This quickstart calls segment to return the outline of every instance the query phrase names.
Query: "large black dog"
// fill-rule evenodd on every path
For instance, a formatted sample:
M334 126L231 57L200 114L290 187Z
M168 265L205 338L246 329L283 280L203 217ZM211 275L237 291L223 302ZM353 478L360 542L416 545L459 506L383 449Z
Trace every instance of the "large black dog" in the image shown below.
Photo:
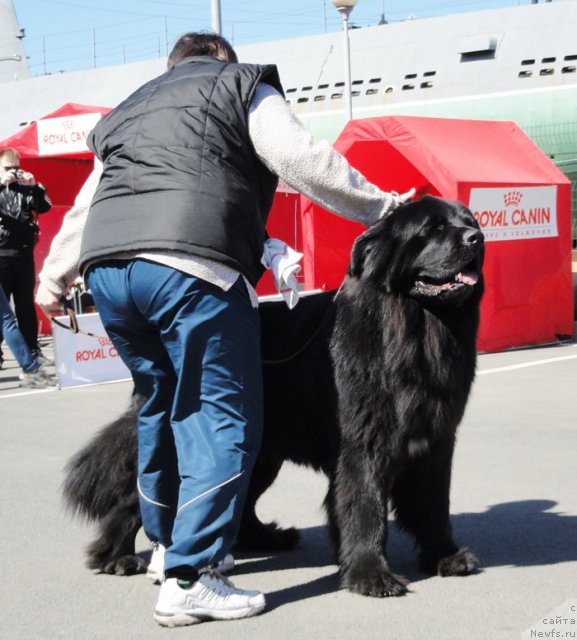
M406 591L406 581L390 572L386 557L388 504L392 505L398 525L416 538L422 570L439 575L465 575L475 570L477 561L469 551L460 549L453 540L449 515L450 476L456 430L464 412L475 371L479 305L483 290L483 236L470 211L460 204L429 197L405 205L363 233L355 243L348 273L339 293L329 292L304 297L292 312L281 301L261 304L265 410L264 439L252 478L237 545L243 549L271 550L291 549L298 542L298 531L260 522L254 508L259 497L273 483L285 459L315 468L329 476L329 491L325 501L330 530L338 552L342 584L354 592L376 596L400 595ZM136 395L126 413L102 431L68 463L63 492L68 505L77 513L100 523L99 537L88 548L88 566L107 573L128 574L143 571L146 564L135 553L134 540L141 523L136 486L136 416L142 400Z

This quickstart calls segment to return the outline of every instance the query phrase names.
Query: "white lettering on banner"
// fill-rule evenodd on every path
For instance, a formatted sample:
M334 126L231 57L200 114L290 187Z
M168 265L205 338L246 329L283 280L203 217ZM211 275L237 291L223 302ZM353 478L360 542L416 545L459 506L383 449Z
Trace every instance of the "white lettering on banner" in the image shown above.
M86 140L90 132L102 117L100 113L87 113L89 114L74 115L62 117L41 119L37 121L38 149L39 155L57 155L83 152L88 150Z
M558 236L557 217L557 186L521 187L517 186L494 188L471 188L469 207L477 220L485 236L486 241L525 240Z

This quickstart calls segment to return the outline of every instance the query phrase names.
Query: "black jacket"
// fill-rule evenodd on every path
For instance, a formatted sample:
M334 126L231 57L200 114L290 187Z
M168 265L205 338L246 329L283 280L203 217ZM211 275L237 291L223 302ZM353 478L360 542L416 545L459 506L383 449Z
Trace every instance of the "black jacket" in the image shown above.
M89 261L105 258L122 250L177 250L219 261L243 273L254 286L262 273L261 259L267 219L278 179L260 162L253 149L248 130L248 110L257 82L267 82L282 91L276 68L272 66L224 63L208 57L190 57L139 89L99 122L89 137L88 144L104 164L103 174L90 208L82 241L81 268Z
M17 257L31 255L39 232L35 214L41 214L50 210L51 203L43 186L39 184L33 186L23 185L15 181L7 186L0 184L0 257Z

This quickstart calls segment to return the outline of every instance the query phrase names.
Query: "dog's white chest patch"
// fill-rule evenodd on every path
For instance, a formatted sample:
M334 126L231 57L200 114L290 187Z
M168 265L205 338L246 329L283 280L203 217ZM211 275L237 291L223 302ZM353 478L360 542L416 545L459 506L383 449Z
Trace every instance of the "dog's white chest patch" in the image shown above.
M429 448L429 442L425 437L420 439L409 439L407 447L408 453L411 458L419 456L427 452Z

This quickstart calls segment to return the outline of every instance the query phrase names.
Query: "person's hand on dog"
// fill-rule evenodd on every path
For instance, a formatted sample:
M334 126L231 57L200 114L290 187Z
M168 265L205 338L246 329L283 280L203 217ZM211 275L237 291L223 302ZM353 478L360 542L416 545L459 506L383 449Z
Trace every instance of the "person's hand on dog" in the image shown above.
M397 192L391 192L391 194L395 203L396 207L398 207L407 202L413 198L416 192L416 188L413 187L408 191L399 195Z
M394 191L387 192L386 195L385 205L378 215L378 217L373 223L387 216L400 206L411 200L417 190L413 187L407 192L400 194Z

